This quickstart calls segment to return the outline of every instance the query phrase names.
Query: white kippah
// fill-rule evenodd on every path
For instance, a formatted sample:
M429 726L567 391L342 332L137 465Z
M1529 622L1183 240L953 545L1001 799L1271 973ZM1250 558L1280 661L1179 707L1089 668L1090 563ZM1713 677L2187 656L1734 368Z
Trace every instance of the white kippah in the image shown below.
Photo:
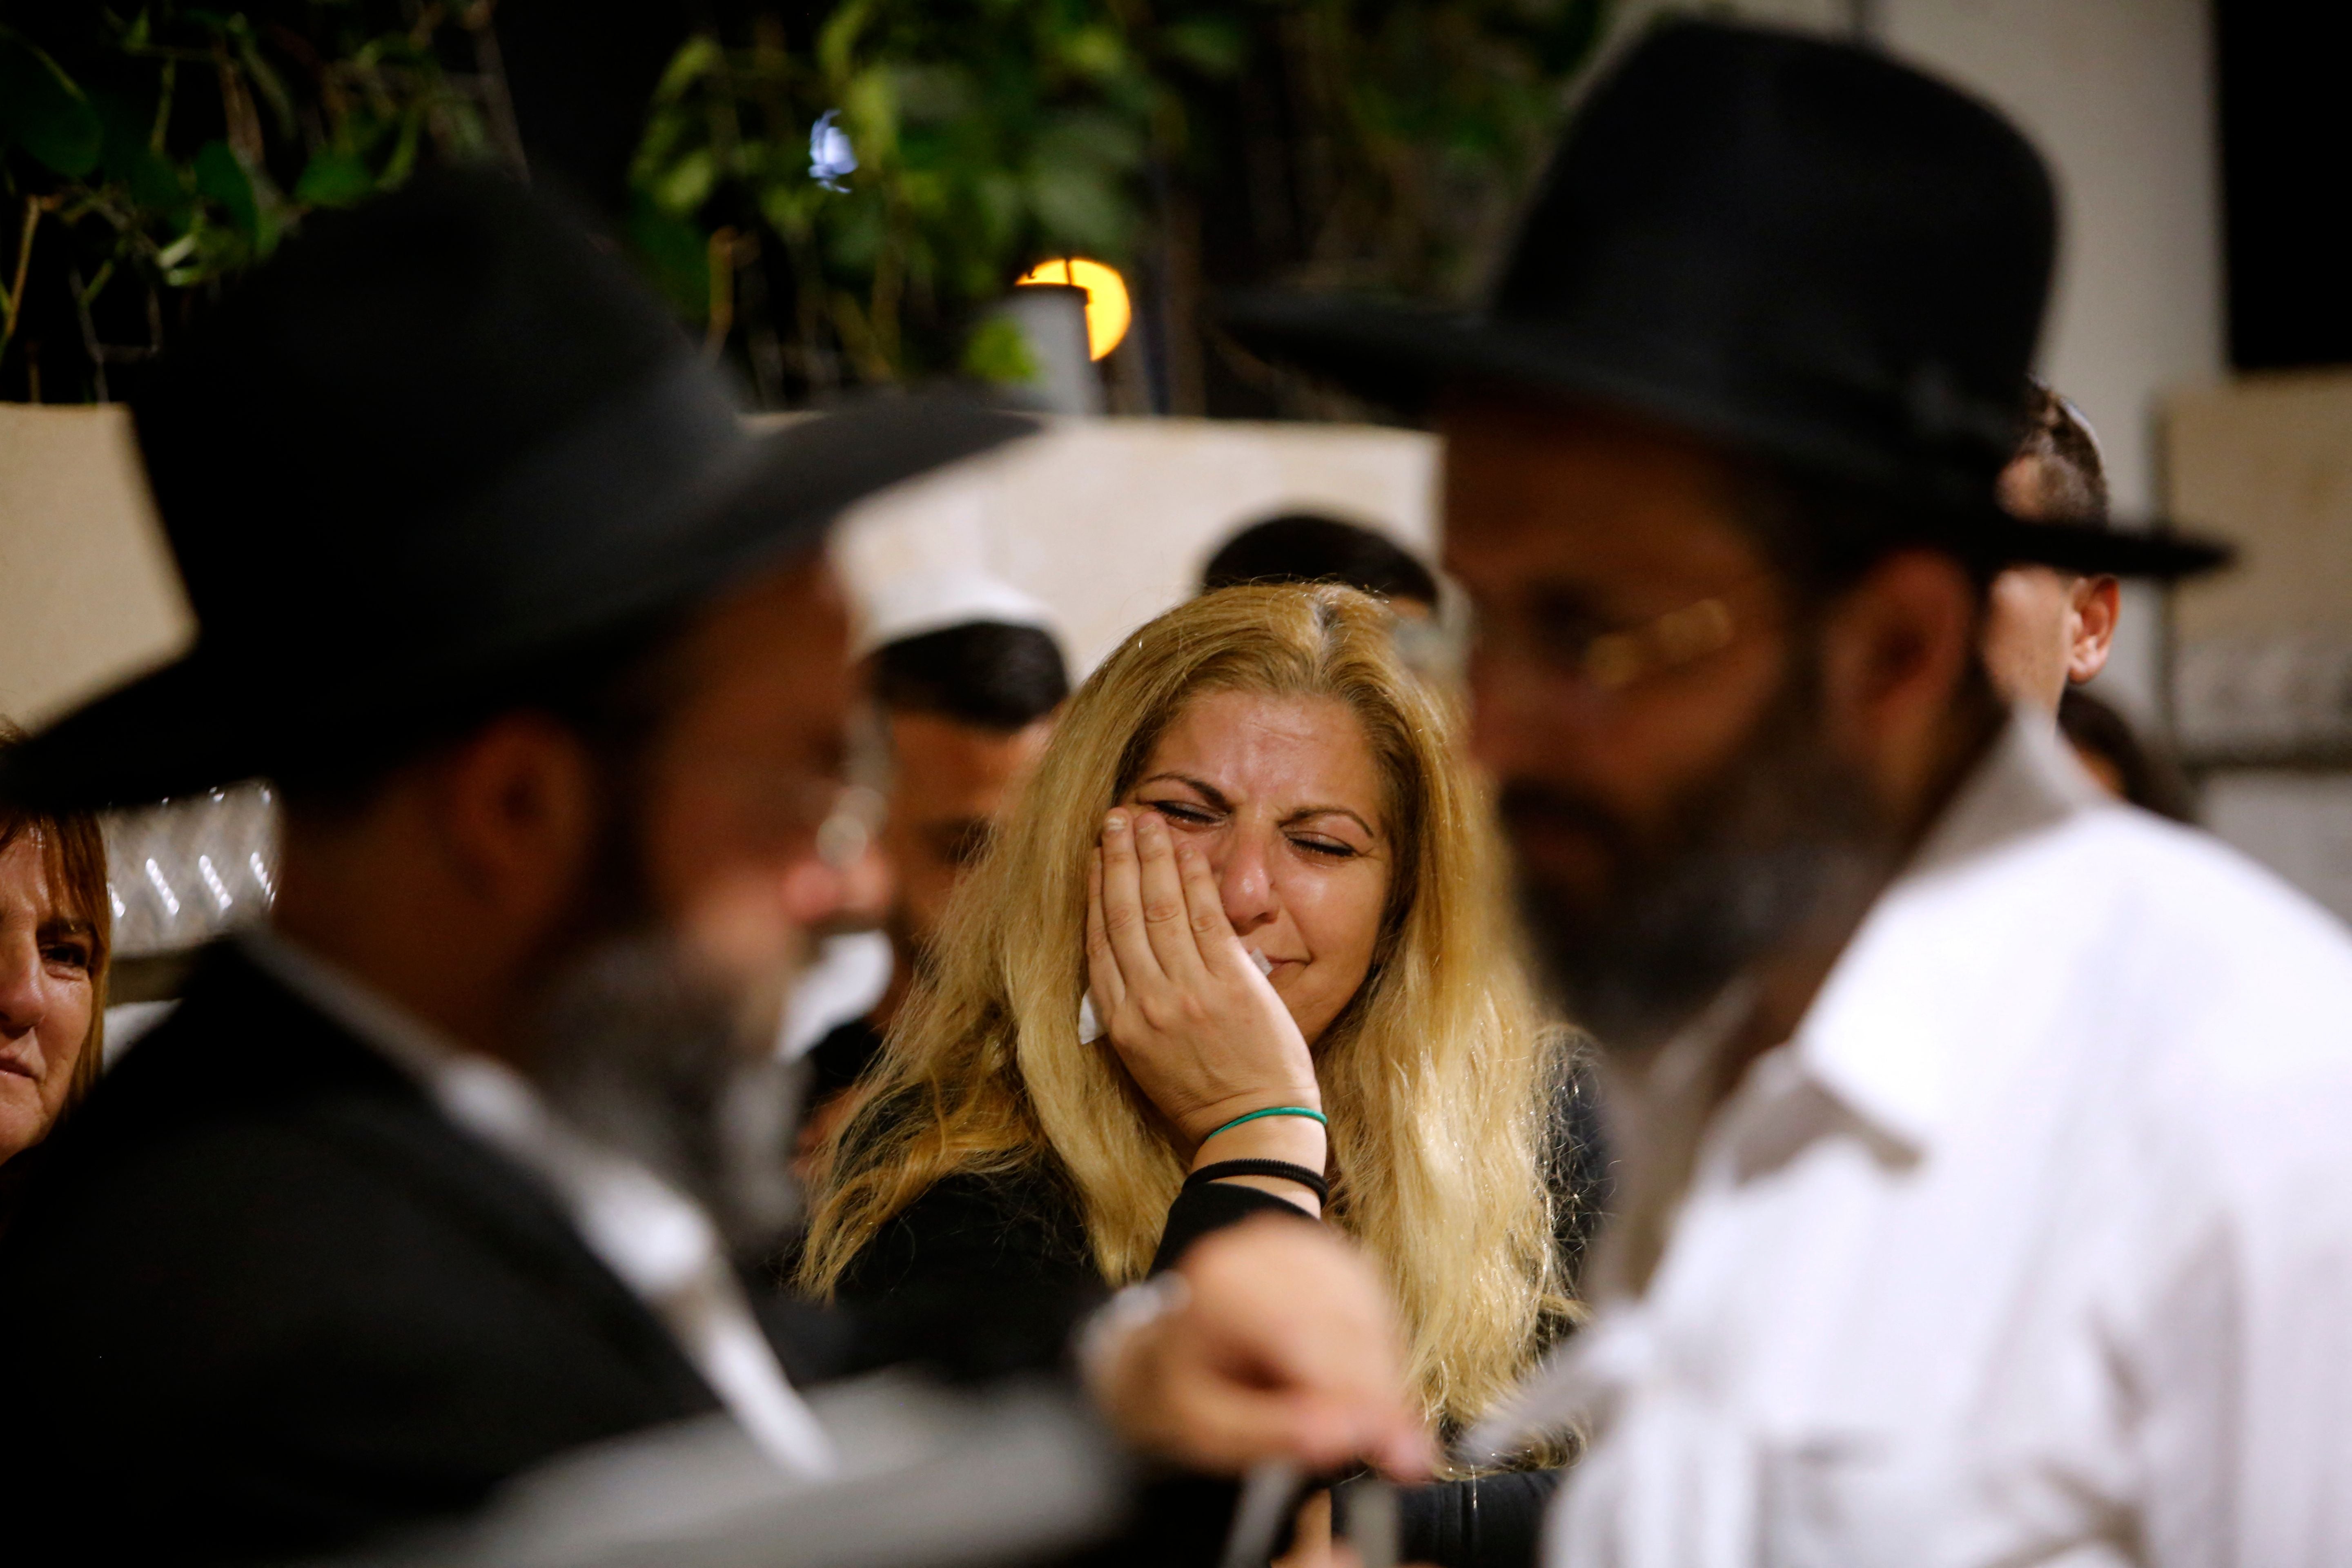
M974 571L924 571L892 577L865 595L852 656L861 658L884 646L954 626L978 623L1034 626L1058 637L1058 629L1046 605L1003 581Z

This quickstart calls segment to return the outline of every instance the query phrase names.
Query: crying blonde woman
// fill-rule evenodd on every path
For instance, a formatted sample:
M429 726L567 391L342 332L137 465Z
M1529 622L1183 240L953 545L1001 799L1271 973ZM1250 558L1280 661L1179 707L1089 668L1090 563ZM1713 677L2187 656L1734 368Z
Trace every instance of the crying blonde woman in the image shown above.
M1203 1232L1267 1209L1315 1215L1353 1236L1381 1266L1400 1303L1412 1373L1432 1420L1456 1431L1483 1415L1563 1330L1572 1311L1563 1247L1582 1231L1563 1042L1538 1024L1519 963L1487 801L1464 760L1454 702L1399 662L1385 605L1342 587L1232 588L1183 605L1138 631L1075 695L999 841L960 893L925 974L823 1165L800 1282L818 1294L869 1303L905 1292L1127 1285L1165 1266ZM1407 1552L1441 1564L1529 1560L1549 1471L1441 1483L1405 1499Z

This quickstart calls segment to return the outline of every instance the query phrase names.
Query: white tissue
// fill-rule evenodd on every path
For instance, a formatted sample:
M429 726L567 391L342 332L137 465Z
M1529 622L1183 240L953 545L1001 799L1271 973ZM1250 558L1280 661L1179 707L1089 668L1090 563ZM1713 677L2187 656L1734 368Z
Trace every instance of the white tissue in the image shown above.
M1099 1023L1089 994L1082 997L1077 1021L1077 1031L1082 1044L1088 1044L1103 1037L1106 1032ZM1244 949L1245 952L1262 975L1270 975L1274 964L1259 950Z

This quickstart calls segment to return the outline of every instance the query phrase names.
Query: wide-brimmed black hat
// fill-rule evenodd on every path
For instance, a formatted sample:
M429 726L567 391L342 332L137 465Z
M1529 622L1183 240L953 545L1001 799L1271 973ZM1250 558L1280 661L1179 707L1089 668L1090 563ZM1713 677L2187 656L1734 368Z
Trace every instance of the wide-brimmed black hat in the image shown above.
M1483 381L1530 387L1649 416L1733 447L1896 499L1925 538L1994 561L2038 562L2084 572L2176 577L2222 563L2226 549L2165 532L2019 521L1997 507L1996 480L2020 439L2025 388L2048 294L2055 237L2054 194L2041 159L2016 129L1975 98L1865 47L1766 29L1683 19L1656 26L1591 93L1548 171L1487 305L1473 313L1445 313L1329 296L1260 295L1230 304L1225 324L1243 343L1396 407L1420 407L1444 386Z
M751 572L814 548L843 507L882 488L1027 433L1033 422L947 395L898 397L808 419L765 437L747 433L727 384L616 257L558 204L494 174L439 175L357 212L317 219L164 359L133 414L154 497L200 629L189 654L59 720L0 761L0 794L52 810L147 803L427 731L521 669L543 668L628 627L654 624Z

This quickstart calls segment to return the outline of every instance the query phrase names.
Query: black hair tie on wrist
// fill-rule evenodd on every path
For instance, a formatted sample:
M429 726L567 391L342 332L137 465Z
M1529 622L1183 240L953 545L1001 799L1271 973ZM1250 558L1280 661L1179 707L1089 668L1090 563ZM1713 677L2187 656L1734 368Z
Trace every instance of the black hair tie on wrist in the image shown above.
M1192 1172L1182 1185L1186 1191L1213 1181L1234 1176L1263 1176L1290 1181L1306 1187L1317 1195L1319 1205L1328 1206L1330 1199L1329 1185L1320 1173L1300 1164L1273 1159L1244 1158L1213 1163Z

